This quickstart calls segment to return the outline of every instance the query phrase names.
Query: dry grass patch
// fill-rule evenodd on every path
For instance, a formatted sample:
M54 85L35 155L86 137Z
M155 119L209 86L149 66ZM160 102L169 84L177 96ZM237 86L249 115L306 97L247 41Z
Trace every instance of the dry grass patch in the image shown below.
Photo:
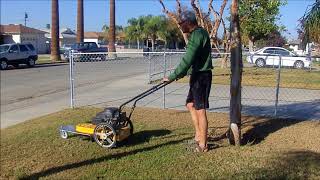
M138 108L133 115L133 120L135 128L135 133L128 141L115 149L103 149L93 142L76 137L65 140L59 137L58 131L59 125L72 124L89 121L101 109L93 108L83 108L72 110L67 110L10 127L1 131L1 178L87 179L105 178L110 179L126 179L130 178L149 179L170 179L174 178L181 179L229 179L233 178L244 179L277 179L281 178L306 179L320 179L320 121L303 121L247 117L243 117L242 131L243 135L243 146L239 147L229 146L227 140L223 136L228 126L228 115L219 113L208 113L212 149L207 154L195 154L185 150L185 140L193 138L193 131L189 114L183 111L153 109L149 108Z

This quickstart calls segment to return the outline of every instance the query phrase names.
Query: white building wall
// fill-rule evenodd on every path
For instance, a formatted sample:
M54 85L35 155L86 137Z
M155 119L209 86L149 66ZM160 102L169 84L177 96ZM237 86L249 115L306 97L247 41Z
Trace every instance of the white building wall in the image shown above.
M36 51L40 54L46 53L46 46L45 42L46 40L44 34L35 34L27 33L29 34L25 33L27 34L22 34L21 37L21 43L30 43L35 47Z
M99 44L98 39L96 38L84 38L84 42L96 42L94 43Z
M72 44L76 43L76 38L67 38L63 37L65 38L60 39L60 47L61 47L66 44Z
M12 35L12 38L15 43L21 43L21 38L20 37L22 36L18 35Z

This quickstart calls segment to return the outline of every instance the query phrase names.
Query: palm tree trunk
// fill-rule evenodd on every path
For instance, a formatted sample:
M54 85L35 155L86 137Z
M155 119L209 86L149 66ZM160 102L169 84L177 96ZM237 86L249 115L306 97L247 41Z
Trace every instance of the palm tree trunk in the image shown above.
M110 0L110 17L109 34L109 48L108 53L110 57L114 57L117 55L113 53L109 53L111 52L116 52L115 45L115 40L116 36L115 31L115 0Z
M139 39L137 39L137 44L139 50L140 48L140 43Z
M151 40L152 46L152 51L154 51L156 38L154 37L156 36L152 36Z
M78 0L77 7L78 5L77 10L77 43L83 42L84 36L84 22L83 5L83 0Z
M249 38L249 52L253 52L254 50L253 49L254 43L253 38Z
M51 61L60 61L61 59L60 55L59 42L59 9L58 0L52 0L52 18L51 35Z
M239 21L238 6L238 0L232 0L231 11L231 21L230 25L231 33L231 45L231 78L230 93L231 97L230 102L230 129L233 135L234 145L240 145L241 131L240 133L241 117L241 90L242 70L243 66L242 61L242 57L240 29Z

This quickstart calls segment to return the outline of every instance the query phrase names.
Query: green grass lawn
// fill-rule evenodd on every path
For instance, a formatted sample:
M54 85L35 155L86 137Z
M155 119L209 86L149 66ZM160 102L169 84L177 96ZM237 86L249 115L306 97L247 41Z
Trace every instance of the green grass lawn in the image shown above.
M42 55L38 55L38 61L37 59L36 64L42 64L53 63L51 59L50 58L50 54L40 54ZM64 62L63 57L62 59L62 55L61 54L62 61L58 61L60 62Z
M247 117L243 117L242 133L243 137L243 145L239 147L230 146L226 139L222 137L228 126L228 114L208 113L211 140L210 143L212 148L208 153L202 154L185 151L185 140L192 139L193 131L189 113L182 111L153 109L147 108L138 108L133 115L135 130L134 135L125 143L114 149L103 149L93 142L79 137L72 137L66 140L59 137L58 129L60 125L72 124L89 121L101 109L91 108L83 108L72 110L66 110L32 120L1 130L1 179L33 179L95 179L99 178L112 179L320 179L320 121L303 121Z
M280 83L280 87L289 88L314 89L320 89L320 71L314 71L302 70L285 68L281 70ZM245 86L249 86L272 87L276 87L277 83L277 73L278 73L277 69L269 68L245 67L243 68L242 85ZM213 79L212 83L219 84L230 85L230 78L231 72L229 68L225 68L215 67L213 71ZM189 78L184 78L179 81L185 83L189 81Z

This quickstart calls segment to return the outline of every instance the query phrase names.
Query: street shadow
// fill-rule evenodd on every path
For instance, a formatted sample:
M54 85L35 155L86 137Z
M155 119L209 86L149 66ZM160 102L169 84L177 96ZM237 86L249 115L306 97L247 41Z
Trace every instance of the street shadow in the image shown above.
M249 170L253 175L252 179L318 179L320 176L320 153L309 151L291 151L284 153L282 153L270 159L267 164L260 168ZM234 177L240 179L246 179L249 177L245 177L246 173L239 172L232 175Z
M316 100L305 102L297 102L289 104L281 104L281 101L280 103L277 110L277 117L288 119L310 120L320 120L320 99L314 99ZM242 112L242 114L260 116L264 116L269 117L274 116L275 107L273 105L271 106L257 106L243 105Z
M155 149L160 148L165 146L169 146L175 144L180 143L190 138L180 138L179 140L175 140L156 145L155 146L145 147L137 149L127 152L123 152L115 154L112 154L98 158L95 158L82 161L64 165L50 168L40 172L32 174L24 178L25 179L37 179L61 172L63 171L77 168L94 164L99 163L110 160L115 159L119 160L120 159L124 157L136 154L142 152L151 151Z
M37 68L50 67L63 66L70 65L67 63L48 63L46 64L37 64L33 67L28 67L27 65L23 65L21 64L17 67L15 67L11 65L10 64L6 70L12 70L27 69L32 69Z

